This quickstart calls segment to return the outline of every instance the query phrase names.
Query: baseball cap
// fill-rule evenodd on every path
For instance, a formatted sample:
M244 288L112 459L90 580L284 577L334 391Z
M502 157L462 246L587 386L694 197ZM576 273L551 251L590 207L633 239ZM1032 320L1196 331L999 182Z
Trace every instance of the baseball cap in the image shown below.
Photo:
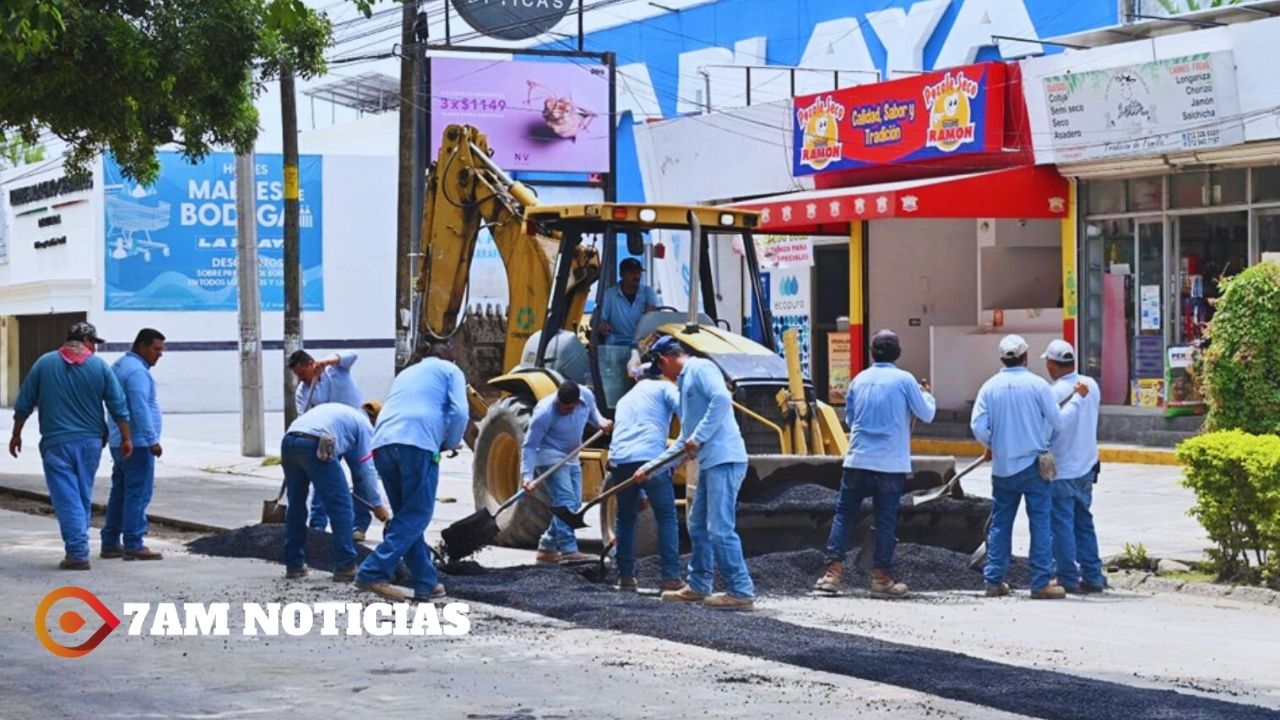
M103 339L97 335L96 327L90 323L81 321L73 324L69 329L67 335L67 340L72 341L88 341L97 344L106 343Z
M1000 357L1003 359L1015 359L1024 355L1028 352L1029 347L1025 339L1018 335L1011 334L1006 336L1001 340L999 345Z
M891 330L883 329L876 332L871 339L871 348L872 356L878 363L882 357L887 362L891 362L897 359L901 353L900 341L898 335Z
M1075 360L1074 350L1070 344L1064 340L1060 339L1055 339L1049 343L1044 353L1040 358L1065 363L1073 363Z
M648 355L652 360L646 372L652 376L661 375L661 369L658 361L658 357L684 353L685 351L682 345L673 336L662 336L650 346Z
M643 272L643 266L640 261L635 258L628 257L628 258L622 260L619 267L620 273L631 271Z

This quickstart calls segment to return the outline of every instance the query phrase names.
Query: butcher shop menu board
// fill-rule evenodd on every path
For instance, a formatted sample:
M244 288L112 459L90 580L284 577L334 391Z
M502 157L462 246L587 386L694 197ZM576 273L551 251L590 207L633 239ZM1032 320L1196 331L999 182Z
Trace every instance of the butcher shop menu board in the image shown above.
M496 164L509 171L584 172L609 172L609 74L606 66L575 59L571 61L507 61L437 58L431 60L431 114L432 158L437 157L444 128L450 124L473 125L486 135Z

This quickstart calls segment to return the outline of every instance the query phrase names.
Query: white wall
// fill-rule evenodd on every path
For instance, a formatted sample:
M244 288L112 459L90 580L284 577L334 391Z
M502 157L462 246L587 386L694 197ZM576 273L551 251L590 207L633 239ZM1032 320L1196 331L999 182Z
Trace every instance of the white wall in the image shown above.
M938 407L945 410L969 410L982 384L1004 366L1000 363L998 348L1000 340L1007 334L1014 333L1021 335L1030 345L1028 368L1048 380L1043 361L1038 358L1049 342L1060 337L1061 319L1060 311L1055 311L1058 330L1036 329L1054 320L1054 312L1044 313L1043 322L1037 321L1029 327L1022 325L1020 317L1016 324L997 329L986 328L937 326L932 329L932 352L930 377Z
M64 175L62 157L12 169L0 174L0 191L5 197L0 206L0 222L7 224L8 262L0 263L0 315L36 314L84 310L101 255L95 228L101 224L102 211L101 172L95 168L93 188L26 204L13 208L8 206L8 194L12 190L59 178ZM78 204L19 217L15 213L77 200L88 200ZM67 244L35 249L34 242L65 235ZM38 226L38 220L61 215L61 224L42 228Z

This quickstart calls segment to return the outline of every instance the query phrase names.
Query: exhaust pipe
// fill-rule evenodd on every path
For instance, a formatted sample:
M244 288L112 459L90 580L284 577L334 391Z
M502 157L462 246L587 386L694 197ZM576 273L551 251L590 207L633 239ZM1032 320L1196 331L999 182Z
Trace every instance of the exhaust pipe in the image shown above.
M698 311L700 280L702 227L695 212L690 211L688 215L691 237L691 245L688 311L688 316L685 330L690 333L699 331Z

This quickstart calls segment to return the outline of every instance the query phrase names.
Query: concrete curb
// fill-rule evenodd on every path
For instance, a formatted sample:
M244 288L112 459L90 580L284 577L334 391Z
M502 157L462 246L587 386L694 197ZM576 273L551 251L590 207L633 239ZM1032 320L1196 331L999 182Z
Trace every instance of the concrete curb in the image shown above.
M1176 593L1211 599L1229 598L1233 600L1264 606L1280 606L1280 592L1266 588L1249 586L1224 585L1207 582L1190 582L1157 576L1151 573L1135 571L1120 571L1108 575L1108 583L1112 588L1132 591L1160 593Z
M1099 449L1100 460L1105 463L1176 466L1180 465L1174 450L1168 449L1101 445ZM923 455L951 455L965 457L974 457L984 454L985 448L975 440L969 439L925 438L912 438L911 449L914 454Z
M158 515L148 513L147 518L149 523L185 531L210 533L215 532L221 532L233 529ZM0 485L0 494L6 494L16 497L48 503L52 505L50 497L47 493L43 493ZM94 511L106 513L106 506L101 503L95 502L91 504Z

